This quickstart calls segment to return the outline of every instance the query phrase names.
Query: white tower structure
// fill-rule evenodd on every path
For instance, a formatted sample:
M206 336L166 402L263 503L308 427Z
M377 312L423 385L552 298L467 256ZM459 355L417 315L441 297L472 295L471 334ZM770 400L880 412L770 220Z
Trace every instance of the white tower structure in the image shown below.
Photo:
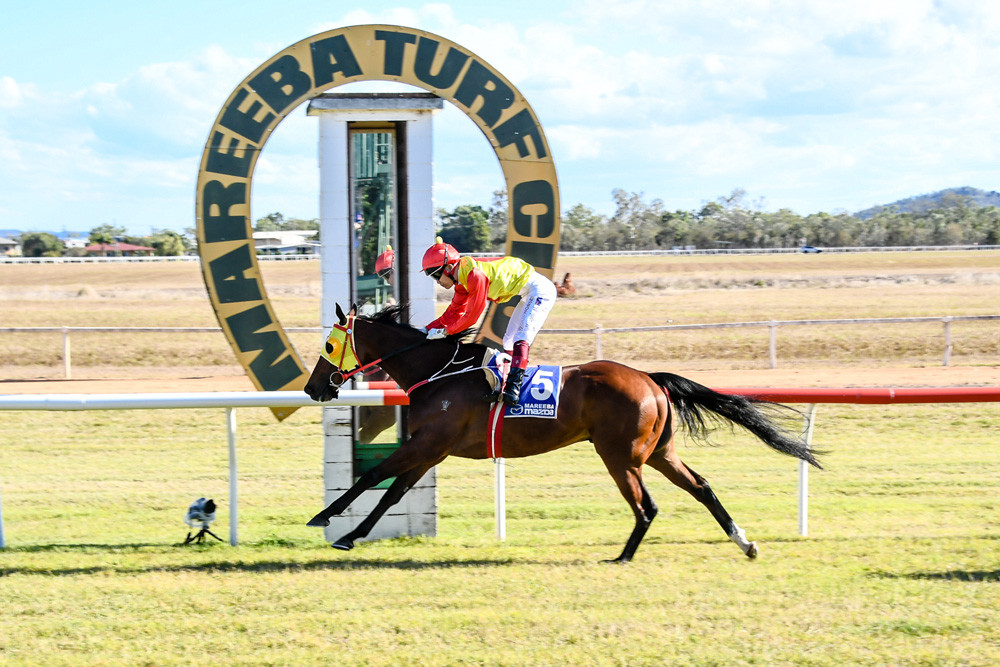
M321 324L328 333L336 321L335 303L347 311L352 303L360 303L366 313L393 301L407 304L410 321L419 326L434 319L434 283L421 273L422 253L434 242L433 167L433 114L443 108L443 99L428 93L363 94L323 94L310 101L307 114L319 117L319 139L322 303ZM329 504L354 484L359 474L399 446L406 431L402 409L396 408L396 424L369 444L360 443L357 436L364 416L359 408L323 407L325 503ZM378 523L366 539L436 534L436 472L433 468ZM362 494L342 516L332 518L325 537L332 542L349 532L370 514L385 490L377 487ZM375 275L374 260L390 244L396 256L392 284Z

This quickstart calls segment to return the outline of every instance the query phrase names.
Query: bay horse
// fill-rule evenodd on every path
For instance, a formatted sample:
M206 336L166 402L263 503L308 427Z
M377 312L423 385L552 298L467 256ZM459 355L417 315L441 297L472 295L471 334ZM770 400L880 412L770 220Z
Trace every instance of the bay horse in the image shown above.
M740 425L775 450L821 467L805 443L776 424L772 409L798 412L789 407L745 397L720 393L672 373L647 373L612 361L602 360L564 367L556 418L522 418L503 420L502 456L512 458L537 455L589 439L635 516L635 526L615 562L630 562L658 510L643 482L642 465L653 468L704 505L726 533L750 559L757 557L757 547L728 514L704 478L681 461L674 447L675 430L683 426L694 437L705 438L714 417ZM364 491L389 478L396 478L369 516L331 546L348 551L371 531L376 522L431 468L450 456L474 459L487 459L488 383L480 365L488 350L484 345L463 343L461 333L429 342L422 331L400 321L403 305L392 305L370 316L345 315L337 304L338 320L304 389L311 398L322 403L335 397L345 377L377 364L409 394L408 437L396 451L361 476L355 484L307 523L311 526L328 526L330 517L341 514Z

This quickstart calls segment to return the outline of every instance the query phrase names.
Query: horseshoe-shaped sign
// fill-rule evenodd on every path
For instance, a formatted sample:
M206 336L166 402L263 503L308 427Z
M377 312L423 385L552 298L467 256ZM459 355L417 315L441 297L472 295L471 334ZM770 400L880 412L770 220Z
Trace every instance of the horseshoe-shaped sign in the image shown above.
M372 80L395 81L419 87L455 104L475 122L493 146L507 183L509 212L506 253L521 257L551 279L557 254L560 227L558 185L554 164L540 123L526 100L506 78L478 56L445 38L411 28L387 25L360 25L323 32L291 45L261 65L235 88L215 120L202 155L196 193L196 228L203 275L215 313L226 336L254 385L261 390L301 390L309 375L276 317L263 285L253 243L250 201L255 164L273 129L302 102L343 84ZM492 306L480 337L500 341L509 315ZM275 408L274 412L281 420L294 410Z

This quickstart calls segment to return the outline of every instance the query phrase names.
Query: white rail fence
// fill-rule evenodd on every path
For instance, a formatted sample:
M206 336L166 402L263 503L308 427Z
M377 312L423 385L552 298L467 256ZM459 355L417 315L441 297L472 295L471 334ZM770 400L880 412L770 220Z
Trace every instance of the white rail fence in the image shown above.
M204 392L180 393L111 394L0 395L0 410L41 410L52 411L75 410L225 408L228 440L230 500L230 544L236 546L238 542L238 487L235 407L300 407L330 405L372 406L406 404L406 395L401 389L354 389L341 391L338 398L322 404L314 402L302 392ZM718 388L721 392L755 397L781 402L808 403L805 444L811 447L818 403L889 404L924 403L1000 402L1000 387L883 388ZM503 540L506 533L505 483L504 460L498 457L495 461L495 520L498 539ZM809 499L808 464L799 460L798 491L798 512L799 534L805 538L808 534L808 503ZM6 548L2 506L0 503L0 549Z
M229 504L230 508L229 541L233 547L238 544L238 487L235 409L255 407L300 407L333 405L356 406L376 406L385 405L388 397L400 398L406 394L400 390L342 390L338 398L324 403L316 403L303 392L277 391L241 392L217 392L109 394L0 395L0 410L78 411L83 410L225 408L229 462ZM0 550L6 547L2 506L0 501Z
M612 334L716 329L725 328L767 328L769 332L769 363L771 369L778 368L777 339L778 328L785 327L827 325L844 326L870 324L912 324L941 323L943 340L942 366L949 366L953 349L952 323L960 322L1000 320L1000 315L983 315L979 316L939 316L917 317L757 321L749 322L691 324L678 324L638 327L603 327L598 323L594 328L578 329L543 329L539 334L554 335L593 335L595 339L595 358L603 358L603 337ZM217 327L42 327L0 327L0 333L61 333L63 341L63 356L64 378L72 379L72 359L71 333L218 333L222 330ZM284 331L294 333L322 333L321 327L287 327Z
M883 318L825 319L809 320L778 320L747 322L667 325L640 327L603 328L599 323L592 329L544 329L541 334L595 334L595 353L598 358L603 357L601 336L606 334L715 329L720 328L758 328L767 327L769 331L769 361L771 369L778 368L777 351L777 332L780 327L828 325L897 324L941 323L943 327L943 350L942 365L949 366L953 347L951 323L963 321L977 321L1000 320L1000 315L985 315L981 316L946 316Z

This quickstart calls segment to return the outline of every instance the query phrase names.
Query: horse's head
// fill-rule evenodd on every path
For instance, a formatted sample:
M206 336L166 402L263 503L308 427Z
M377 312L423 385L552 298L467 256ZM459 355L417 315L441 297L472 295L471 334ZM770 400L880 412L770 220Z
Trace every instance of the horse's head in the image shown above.
M409 355L401 354L425 345L425 338L422 332L399 321L404 307L398 305L388 306L372 316L358 316L354 305L346 315L338 304L336 310L339 323L334 325L304 390L314 400L322 402L338 397L340 387L347 378L380 364L397 382L404 384L411 372L421 373L427 357L426 353L416 360ZM433 350L436 342L426 343ZM431 359L439 355L431 354Z
M336 398L339 394L339 389L345 380L345 373L356 369L360 364L354 347L353 324L356 314L356 307L353 305L348 315L344 313L338 303L335 310L339 321L332 329L316 363L304 390L314 401L323 402Z

